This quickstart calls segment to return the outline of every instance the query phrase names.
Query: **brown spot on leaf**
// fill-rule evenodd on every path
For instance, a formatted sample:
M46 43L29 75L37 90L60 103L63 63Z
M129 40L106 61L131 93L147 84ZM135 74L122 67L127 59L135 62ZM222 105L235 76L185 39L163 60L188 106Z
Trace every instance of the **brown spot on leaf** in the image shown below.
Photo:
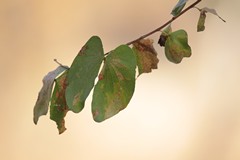
M60 135L61 134L66 130L65 124L65 120L64 119L60 122L62 123L58 125L58 129Z
M80 101L81 94L79 93L75 95L73 101L73 106L76 106Z
M101 80L104 78L103 74L101 72L98 76L98 79Z
M85 44L81 49L78 54L78 55L82 56L81 55L85 54L85 50L88 48Z
M59 133L60 134L61 134L66 130L65 126L65 122L64 118L66 115L68 111L68 107L66 103L65 93L66 89L66 78L67 72L65 72L65 73L58 78L57 78L54 92L53 94L50 109L51 107L50 118L56 122Z

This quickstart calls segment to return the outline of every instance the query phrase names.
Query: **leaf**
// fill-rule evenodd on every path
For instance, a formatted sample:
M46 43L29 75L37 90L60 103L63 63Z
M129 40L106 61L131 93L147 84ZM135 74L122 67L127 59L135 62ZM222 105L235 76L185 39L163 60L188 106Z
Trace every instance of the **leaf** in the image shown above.
M173 9L171 13L174 17L178 16L181 12L182 10L185 6L188 0L179 0L175 7Z
M62 66L58 66L56 69L50 72L44 77L42 81L43 81L43 85L38 95L38 97L36 103L34 107L34 117L33 119L35 124L37 124L39 117L43 115L46 115L48 111L49 102L51 97L52 90L54 82L54 79L61 73L65 70L66 70L66 67Z
M226 22L223 18L219 16L215 9L211 9L207 7L205 7L201 9L201 12L208 12L213 14L220 18L223 22Z
M158 43L161 47L165 46L166 41L169 35L172 31L171 25L170 25L166 28L165 28L160 36Z
M213 14L217 16L224 22L226 22L225 20L218 15L215 9L212 9L205 7L201 9L199 9L200 13L200 17L199 18L197 27L197 31L200 32L205 30L205 23L206 17L206 13L208 13L208 12Z
M132 48L135 54L136 54L138 70L139 76L143 73L148 73L152 71L152 69L156 69L158 68L157 65L159 61L157 57L157 53L154 48L153 45L153 40L147 39L143 39L139 41L134 43Z
M206 16L206 12L205 11L201 11L200 16L198 21L197 30L199 32L206 30L205 29L205 24Z
M97 122L101 122L115 115L126 107L130 101L134 92L135 86L136 62L136 58L131 48L126 45L122 45L110 52L110 53L106 58L103 67L99 76L99 79L94 89L92 103L92 109L93 119Z
M66 87L66 79L68 70L55 80L55 86L52 97L51 101L50 110L50 119L56 122L57 126L58 126L59 134L63 133L66 129L65 127L65 123L64 116L65 118L67 111L68 113L68 107L66 103L65 93Z
M188 39L187 32L183 30L177 30L179 31L172 32L169 36L166 42L165 47L165 54L168 60L176 64L181 62L184 57L190 57L191 55L191 48L188 44Z
M82 48L74 60L67 76L66 100L69 108L69 109L76 113L80 112L83 109L85 101L88 96L94 85L95 78L97 77L104 55L102 43L100 38L96 36L92 36L88 41Z

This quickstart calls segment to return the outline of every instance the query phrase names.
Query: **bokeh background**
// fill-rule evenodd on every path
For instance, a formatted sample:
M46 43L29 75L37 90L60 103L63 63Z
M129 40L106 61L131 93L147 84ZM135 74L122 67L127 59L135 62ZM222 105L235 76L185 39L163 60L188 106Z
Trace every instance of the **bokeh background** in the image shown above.
M188 31L190 44L193 51L192 58L184 59L181 64L176 65L167 61L161 48L157 44L155 47L159 54L159 69L138 78L135 93L128 107L116 116L102 123L97 123L92 120L91 109L91 97L89 97L83 111L78 114L68 113L66 120L67 131L59 136L55 123L49 120L49 115L41 117L36 127L33 122L33 107L42 84L41 80L46 73L58 66L52 61L56 57L62 64L70 65L72 61L84 43L93 35L97 35L101 37L106 52L120 45L136 38L156 28L171 18L170 13L177 0L168 1L162 0L123 0L119 1L111 0L61 0L0 0L0 73L1 77L0 84L1 109L0 116L1 127L0 136L0 158L6 160L39 160L43 159L72 160L90 160L94 159L103 160L121 160L126 159L147 160L240 160L240 76L239 29L240 1L236 0L227 1L223 0L205 0L197 6L215 8L228 23L224 23L214 15L208 14L205 32L197 33L196 28L199 12L194 8L171 25L174 30L182 28ZM157 41L160 33L149 37ZM190 0L188 4L194 1Z

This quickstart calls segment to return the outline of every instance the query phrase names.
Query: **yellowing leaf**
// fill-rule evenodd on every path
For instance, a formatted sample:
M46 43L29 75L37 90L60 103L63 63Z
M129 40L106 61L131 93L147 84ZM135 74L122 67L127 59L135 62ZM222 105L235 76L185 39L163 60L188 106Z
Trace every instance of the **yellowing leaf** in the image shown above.
M94 89L92 103L92 111L93 117L96 122L101 122L115 115L126 107L130 101L134 92L135 86L135 80L136 58L131 48L126 45L122 45L117 48L109 53L105 60L104 65L99 76L99 79Z
M88 96L94 85L95 78L97 77L102 61L103 61L104 55L102 43L100 38L96 36L92 36L88 41L82 48L74 60L69 70L67 77L66 99L69 110L70 110L76 113L80 112L83 108L85 103L85 101Z
M166 42L165 47L165 54L168 60L176 64L181 62L184 57L190 57L191 55L191 48L188 44L188 39L187 32L183 30L177 30L179 31L172 32L169 36Z
M65 95L66 85L66 78L68 71L67 71L64 73L59 77L55 80L55 86L52 97L51 101L50 110L50 119L51 119L56 122L57 126L58 126L59 134L63 133L66 129L65 127L65 123L64 116L65 118L67 111L68 113L68 107L66 103Z
M37 124L39 117L43 115L46 115L48 111L49 102L51 97L52 90L54 82L54 79L61 73L68 67L60 66L55 69L55 70L48 73L43 79L43 86L40 91L38 95L38 97L36 103L34 107L34 117L33 119L35 124Z
M148 73L152 71L152 69L156 69L158 68L157 65L159 61L157 57L157 53L154 48L153 45L153 41L149 39L143 39L139 41L134 43L133 46L133 50L136 55L137 59L137 64L138 68L139 76L143 73Z

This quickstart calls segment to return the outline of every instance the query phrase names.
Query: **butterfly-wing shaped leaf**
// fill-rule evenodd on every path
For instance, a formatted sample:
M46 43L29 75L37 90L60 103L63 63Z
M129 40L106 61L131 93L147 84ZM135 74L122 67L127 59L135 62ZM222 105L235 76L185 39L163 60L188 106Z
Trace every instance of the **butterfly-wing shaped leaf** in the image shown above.
M180 14L182 10L185 6L188 0L179 0L175 7L173 9L171 13L174 17L179 15Z
M48 108L51 97L53 85L54 83L54 79L61 73L68 67L60 66L54 70L50 72L44 77L42 81L43 81L43 86L40 91L38 95L38 97L36 103L34 107L34 117L33 119L35 124L37 124L39 117L43 115L46 115L48 111Z
M83 47L74 60L70 68L67 78L66 99L69 109L76 113L80 112L83 109L85 101L88 96L94 85L95 78L97 77L104 55L102 43L100 38L96 36L92 36L88 41Z
M176 64L181 62L184 57L190 57L191 55L191 48L188 44L188 39L187 32L183 30L177 30L179 31L172 32L169 36L166 42L165 47L165 54L168 60Z
M62 75L55 80L55 86L52 97L51 101L50 110L50 119L51 119L56 122L59 132L59 134L63 133L66 129L65 127L65 123L64 116L65 118L67 111L68 113L68 108L66 102L65 96L66 84L66 80L67 72L69 71L65 71Z
M109 54L106 58L101 72L99 76L99 79L94 89L92 103L92 111L93 117L96 122L100 122L115 115L126 107L130 101L134 92L135 86L136 62L136 58L132 50L126 45L121 45Z

